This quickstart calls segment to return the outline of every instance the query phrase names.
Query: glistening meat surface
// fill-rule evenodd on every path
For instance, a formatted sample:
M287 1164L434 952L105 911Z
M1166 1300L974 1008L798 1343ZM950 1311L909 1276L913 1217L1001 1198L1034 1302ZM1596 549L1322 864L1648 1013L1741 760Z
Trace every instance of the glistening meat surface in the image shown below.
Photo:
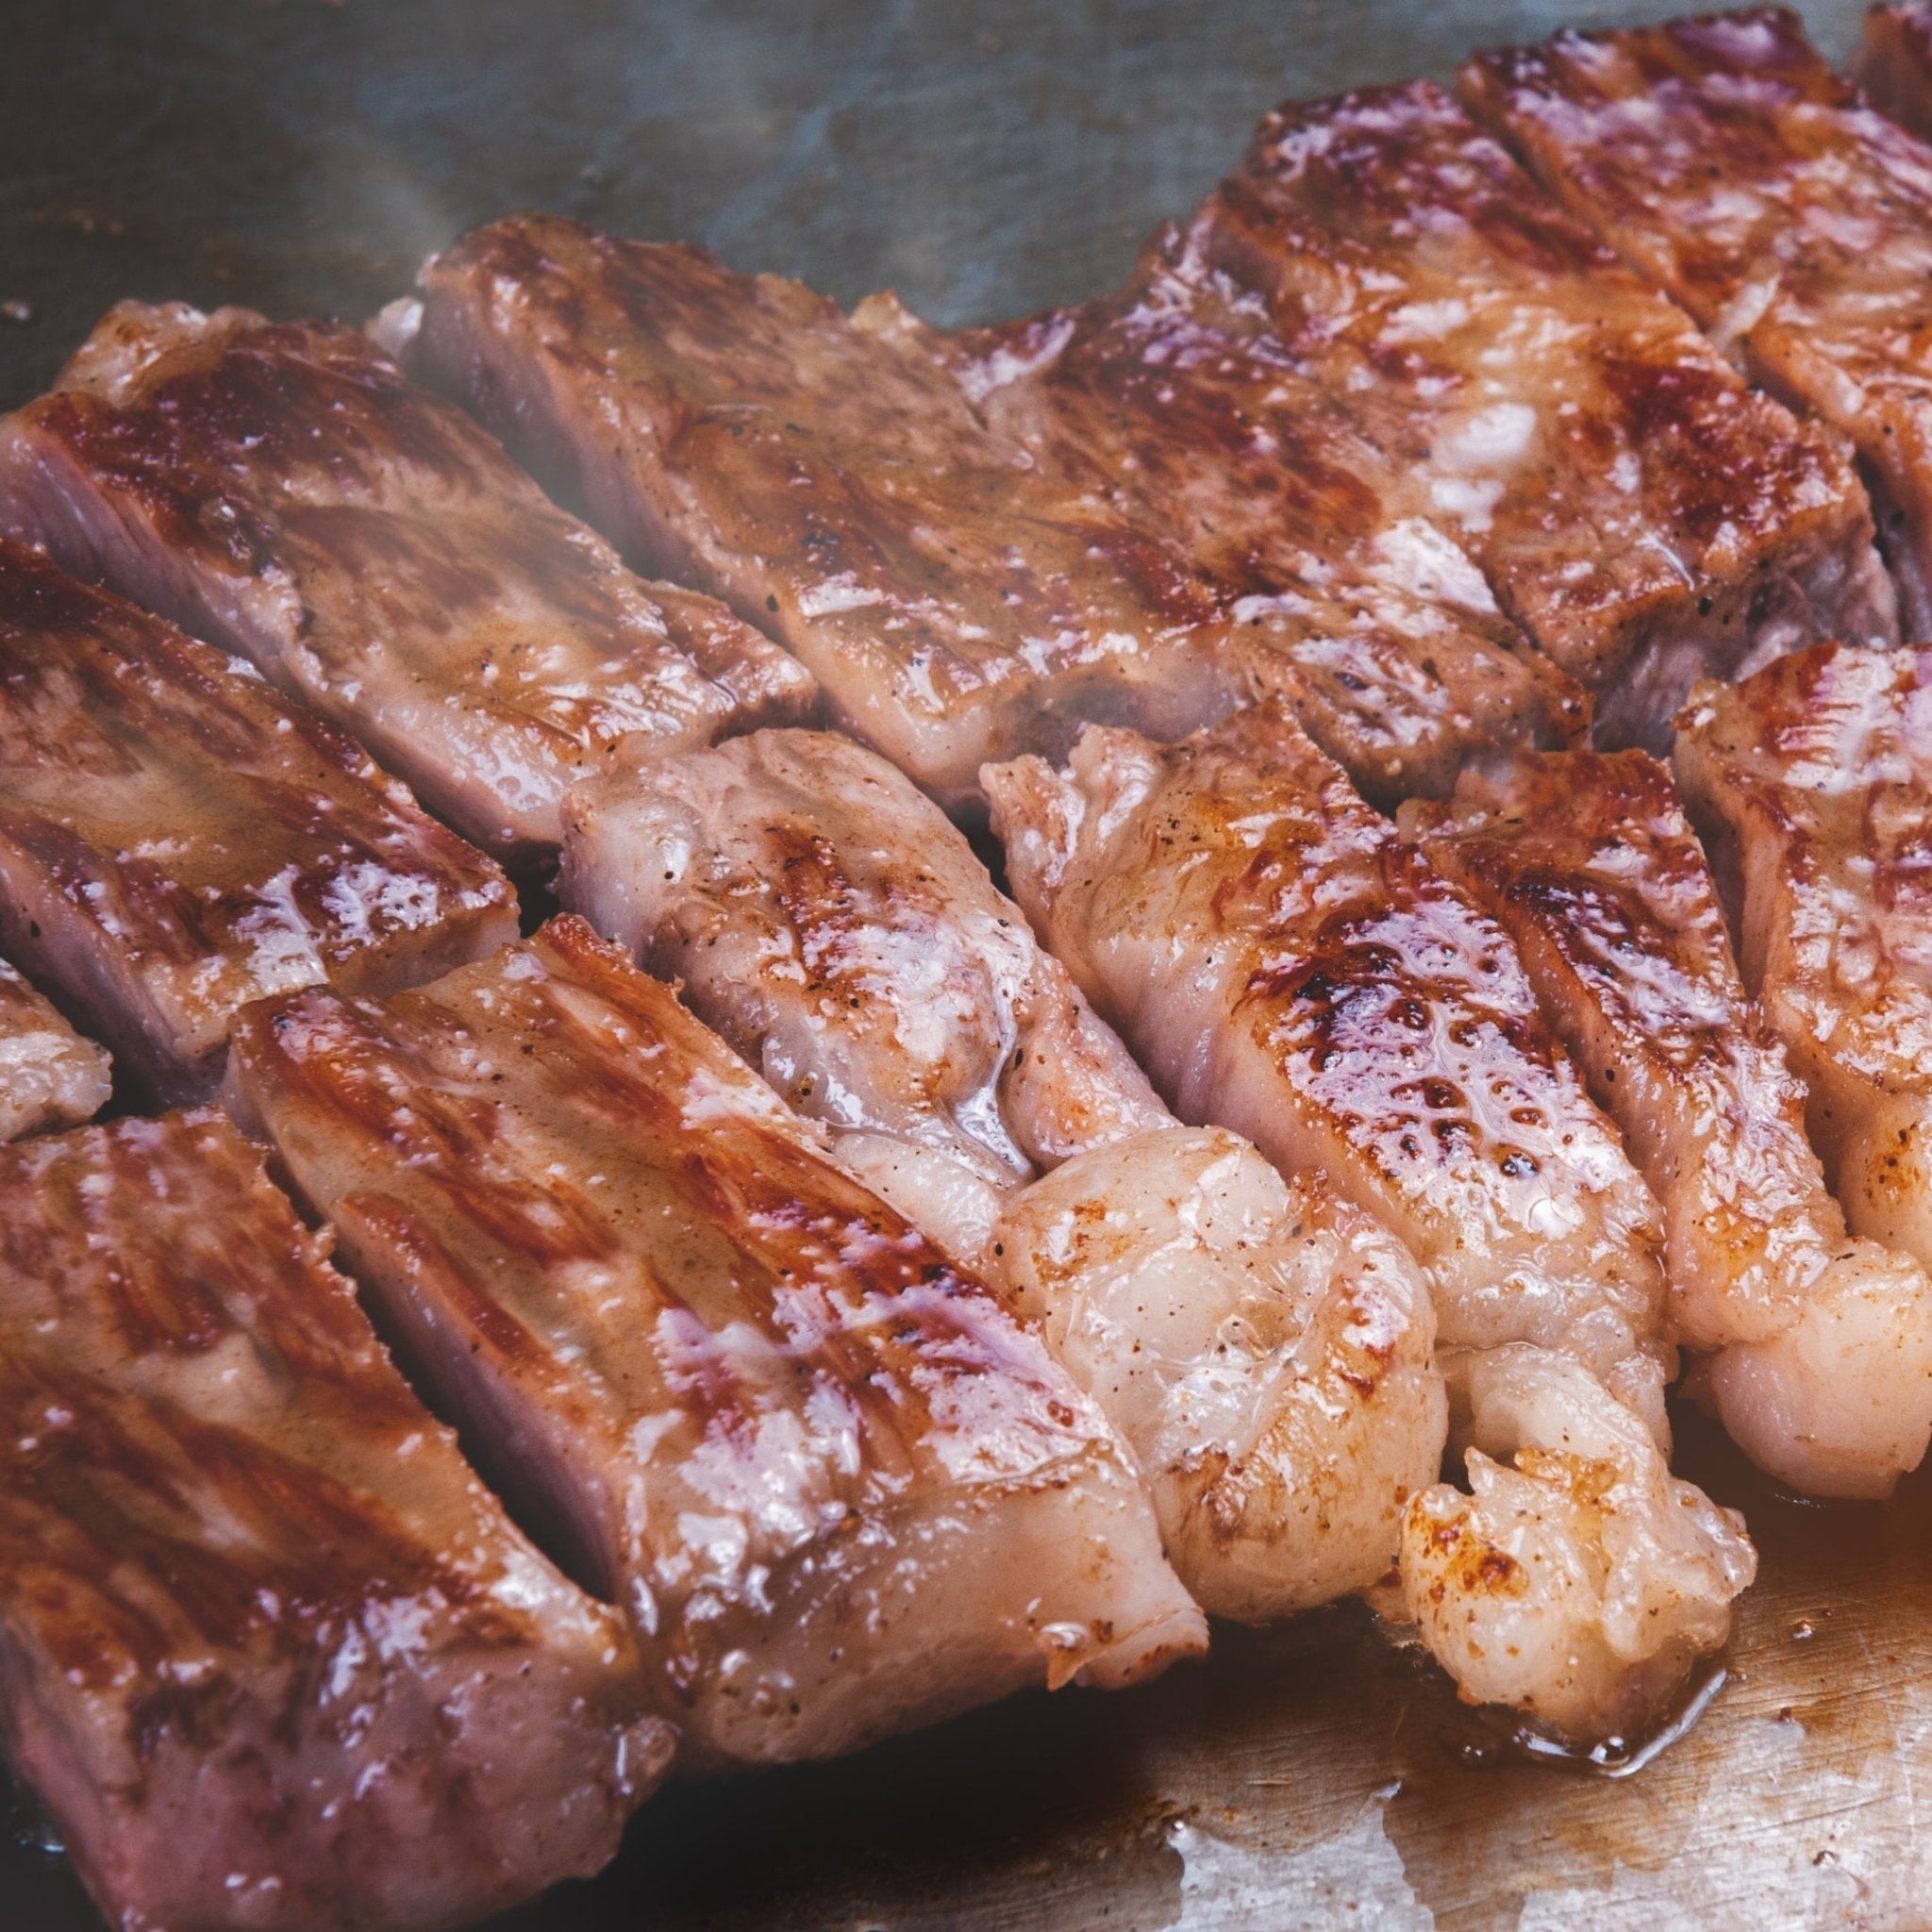
M1182 1580L1210 1612L1263 1620L1375 1582L1394 1559L1403 1504L1437 1473L1445 1420L1427 1293L1400 1246L1314 1184L1289 1184L1231 1133L1181 1130L959 833L908 780L865 748L823 733L771 731L579 788L571 798L561 894L667 977L781 1093L831 1127L833 1154L929 1234L1016 1293L1074 1379L1096 1396L1136 1453Z
M1094 1394L1134 1450L1154 1500L1171 1561L1204 1607L1218 1615L1261 1623L1383 1583L1398 1557L1407 1504L1440 1473L1448 1401L1433 1354L1435 1321L1426 1283L1402 1245L1316 1177L1285 1178L1251 1143L1225 1130L1172 1125L1077 1155L1013 1195L994 1229L1000 1279L1078 1382Z
M947 373L888 313L850 317L796 281L734 274L695 247L624 242L559 218L522 215L480 228L425 265L419 356L544 475L579 491L602 527L636 557L714 591L786 643L824 684L840 722L951 805L974 800L980 761L1066 741L1083 718L1120 719L1167 737L1221 713L1241 695L1223 600L1168 546L979 422Z
M265 676L352 733L465 835L518 864L538 865L557 844L559 794L627 734L669 747L702 742L725 730L804 714L815 696L809 677L793 660L711 599L634 578L602 539L552 506L491 439L450 404L417 388L362 334L325 323L273 324L249 311L123 303L104 319L46 395L0 424L0 530L44 543L58 559L254 661Z
M1440 523L1410 465L1390 460L1364 433L1356 393L1324 389L1300 356L1273 333L1264 304L1168 233L1158 239L1125 291L1085 306L952 337L926 335L990 422L1171 540L1232 599L1250 687L1280 695L1313 737L1378 801L1447 792L1463 760L1486 745L1571 742L1588 728L1589 700L1504 618L1476 565Z
M1261 291L1288 356L1350 412L1450 541L1475 558L1502 608L1552 659L1596 695L1599 741L1665 747L1672 712L1698 675L1724 675L1823 637L1887 642L1897 637L1892 593L1874 550L1867 497L1841 448L1743 384L1686 315L1623 266L1434 84L1421 82L1279 108L1263 122L1241 164L1194 217L1189 246Z
M89 1120L107 1101L110 1092L109 1058L97 1044L81 1039L64 1018L5 960L0 960L0 1142L48 1128L71 1126Z
M409 1932L458 1925L602 1865L671 1758L672 1732L644 1712L644 1683L623 1621L567 1583L516 1531L392 1367L325 1249L264 1177L260 1158L219 1113L201 1111L79 1130L0 1149L0 1422L10 1448L0 1501L0 1729L10 1759L37 1790L102 1911L123 1932L246 1926L263 1932L353 1926Z
M495 863L430 819L347 739L216 651L112 596L67 577L40 554L0 539L0 940L22 965L68 997L142 1088L169 1099L204 1098L219 1077L227 1034L239 1008L258 996L325 980L360 991L390 991L485 955L516 935L515 896Z
M1924 291L1932 270L1932 151L1867 105L1809 44L1795 13L1763 8L1603 35L1564 34L1542 46L1480 55L1462 73L1463 98L1522 153L1532 171L1636 268L1682 304L1753 379L1848 439L1874 482L1880 537L1897 578L1907 637L1924 639L1932 625L1932 333L1926 330ZM1818 633L1864 642L1859 629Z
M1437 867L1476 899L1511 937L1548 1019L1665 1208L1672 1339L1707 1357L1708 1384L1725 1425L1759 1464L1787 1483L1817 1494L1882 1495L1923 1458L1932 1427L1932 1285L1911 1258L1850 1237L1804 1133L1805 1091L1739 976L1710 874L1665 768L1642 753L1538 755L1465 775L1451 804L1405 807L1402 824Z
M679 982L685 1001L797 1109L831 1128L833 1155L973 1267L982 1266L1000 1195L1072 1155L1170 1120L1138 1066L1034 937L1022 910L998 891L966 840L913 784L874 753L831 733L767 730L648 769L624 765L573 791L558 897L660 977Z
M1932 655L1919 650L1874 654L1825 645L1769 668L1740 687L1701 687L1679 720L1676 774L1738 910L1743 972L1807 1088L1809 1130L1853 1230L1932 1262L1932 897L1924 864L1932 829Z
M1471 1695L1515 1703L1570 1736L1603 1736L1639 1721L1728 1629L1729 1603L1756 1567L1740 1524L1670 1475L1664 1458L1661 1229L1656 1205L1545 1029L1506 936L1405 845L1287 715L1260 707L1164 751L1127 732L1090 728L1062 772L1032 758L984 774L1016 894L1102 1013L1116 1024L1181 1114L1244 1131L1288 1173L1323 1169L1339 1190L1403 1240L1425 1271L1461 1408L1474 1497L1442 1486L1410 1503L1403 1539L1404 1591L1427 1641Z
M1130 1683L1205 1644L1205 1622L1162 1558L1155 1518L1106 1420L984 1287L820 1153L813 1133L662 986L567 916L493 960L384 1003L303 993L252 1008L231 1061L228 1091L242 1114L263 1124L302 1193L334 1222L345 1255L497 1472L583 1572L628 1610L655 1675L657 1699L700 1762L824 1757L1036 1682Z

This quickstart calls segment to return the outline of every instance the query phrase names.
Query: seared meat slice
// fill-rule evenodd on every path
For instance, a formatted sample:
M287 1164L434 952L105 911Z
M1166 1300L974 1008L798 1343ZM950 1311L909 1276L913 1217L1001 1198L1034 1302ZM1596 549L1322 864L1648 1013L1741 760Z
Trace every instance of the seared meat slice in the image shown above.
M79 1037L66 1020L5 960L0 958L0 1141L52 1128L69 1126L87 1121L106 1103L110 1093L109 1058L103 1048Z
M1310 734L1373 798L1391 803L1416 792L1444 796L1474 750L1509 742L1561 743L1580 738L1589 722L1586 697L1503 619L1478 569L1432 518L1426 491L1362 436L1349 396L1325 391L1271 330L1262 306L1164 235L1134 283L1122 296L1009 325L931 340L991 423L1169 537L1233 599L1252 686L1280 693Z
M1569 1049L1665 1208L1673 1340L1709 1357L1708 1382L1725 1425L1759 1464L1797 1489L1830 1495L1883 1495L1923 1457L1932 1432L1932 1284L1911 1260L1848 1235L1804 1133L1805 1092L1738 974L1710 874L1665 768L1642 753L1526 756L1500 770L1467 773L1452 804L1406 807L1402 824L1438 868L1484 906L1514 941L1550 1025Z
M1031 758L984 774L1016 894L1102 1013L1116 1024L1184 1118L1211 1118L1246 1134L1286 1172L1318 1170L1407 1244L1430 1282L1446 1365L1463 1393L1474 1497L1436 1489L1411 1502L1404 1530L1404 1591L1426 1639L1470 1693L1517 1704L1574 1737L1622 1731L1726 1634L1730 1603L1756 1563L1739 1523L1670 1476L1664 1459L1661 1235L1656 1205L1542 1024L1508 940L1373 812L1287 714L1257 708L1165 751L1126 731L1089 729L1063 773Z
M1697 675L1725 675L1821 637L1892 642L1897 624L1863 489L1840 448L1742 383L1682 312L1646 287L1555 203L1436 86L1425 82L1279 108L1263 122L1242 162L1196 216L1191 244L1264 292L1276 331L1331 393L1347 397L1391 464L1407 473L1446 533L1479 561L1501 605L1549 656L1597 695L1599 741L1667 745L1670 717Z
M1180 1114L1245 1131L1288 1171L1321 1170L1400 1236L1430 1273L1445 1344L1485 1349L1518 1341L1573 1350L1660 1427L1665 1353L1657 1336L1663 1294L1657 1207L1546 1031L1507 939L1354 793L1343 775L1284 714L1260 708L1164 752L1124 731L1089 730L1065 773L1027 759L986 774L1015 892L1102 1014L1114 1021Z
M1932 139L1932 8L1923 0L1892 0L1892 4L1873 6L1866 14L1863 42L1853 67L1853 76L1878 107L1923 140Z
M1183 1580L1210 1613L1257 1623L1381 1583L1399 1557L1406 1504L1439 1475L1448 1418L1442 1377L1432 1357L1436 1325L1426 1285L1398 1241L1313 1178L1285 1179L1250 1143L1224 1130L1168 1126L1076 1156L1014 1195L994 1230L1003 1281L1078 1383L1095 1395L1137 1454L1159 1517L1165 1546Z
M1107 1422L982 1285L821 1155L812 1132L658 983L567 916L492 961L378 1005L314 991L258 1005L245 1017L229 1070L235 1105L266 1128L304 1195L335 1223L345 1253L443 1400L493 1453L502 1482L550 1521L583 1570L629 1610L655 1673L659 1705L708 1763L823 1757L1036 1682L1134 1682L1205 1643L1205 1622L1162 1558L1154 1517Z
M227 1033L239 1008L270 992L325 980L358 991L391 991L491 952L517 935L515 896L496 864L429 819L350 741L208 646L109 595L68 578L39 554L0 539L0 938L12 957L64 993L139 1080L166 1098L205 1097L219 1077Z
M1064 744L1081 718L1128 720L1159 736L1175 735L1229 708L1241 686L1223 658L1230 623L1216 595L1166 546L982 425L944 370L902 330L863 325L797 282L733 274L693 247L621 242L563 219L522 215L479 229L426 266L419 355L547 476L564 479L631 554L713 591L784 641L821 679L841 722L950 805L975 798L978 763L1033 746Z
M268 678L352 733L465 836L526 867L555 850L560 792L629 733L671 748L705 742L721 731L805 714L814 691L804 669L711 599L635 579L600 538L550 505L492 441L451 405L416 388L360 333L326 323L271 324L249 311L123 303L104 319L46 396L0 424L0 529L44 543L59 560L253 660Z
M830 1126L835 1156L975 1268L1002 1193L1072 1155L1171 1119L1119 1040L1096 1018L959 833L918 789L873 752L833 734L774 729L640 770L622 765L572 792L558 897L660 977L680 982L686 1002L799 1111Z
M1924 327L1924 291L1932 272L1932 152L1863 102L1808 45L1795 13L1765 8L1605 35L1565 34L1541 47L1484 54L1463 71L1463 97L1521 151L1532 170L1640 271L1681 303L1754 380L1850 439L1874 488L1881 541L1897 577L1907 636L1932 635L1932 334ZM1862 643L1863 629L1821 632Z
M559 890L565 901L637 951L795 1106L831 1126L834 1157L960 1259L1016 1289L1078 1384L1097 1395L1141 1461L1168 1546L1196 1599L1216 1613L1264 1619L1376 1581L1393 1559L1402 1502L1437 1474L1444 1427L1429 1305L1407 1257L1359 1214L1281 1179L1235 1136L1179 1130L1140 1072L941 810L875 754L829 734L768 730L636 774L623 769L574 791Z
M0 1426L10 1448L0 1501L0 1725L12 1763L36 1788L102 1911L123 1932L246 1926L263 1932L456 1926L603 1864L672 1757L673 1732L645 1712L644 1678L622 1619L578 1591L523 1539L397 1374L326 1253L263 1175L260 1158L219 1113L197 1111L41 1139L0 1151Z
M1825 645L1768 669L1736 690L1699 688L1680 721L1675 767L1686 799L1736 897L1743 972L1809 1091L1808 1128L1853 1229L1932 1263L1932 886L1925 872L1932 827L1932 652L1867 653Z

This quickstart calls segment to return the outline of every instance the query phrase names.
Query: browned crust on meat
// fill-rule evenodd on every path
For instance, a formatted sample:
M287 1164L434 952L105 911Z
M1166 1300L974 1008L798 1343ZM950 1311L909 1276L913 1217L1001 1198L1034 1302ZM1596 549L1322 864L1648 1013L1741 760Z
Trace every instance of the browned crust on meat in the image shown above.
M725 731L808 716L817 694L804 669L710 598L638 581L595 535L551 505L490 436L448 402L408 381L361 333L335 325L127 303L108 313L45 397L16 413L0 435L0 525L49 545L70 567L110 583L256 661L266 675L354 731L474 838L520 860L556 845L556 796L625 735L694 745Z
M704 586L784 641L823 681L841 721L953 804L974 797L978 763L1032 745L1064 743L1080 718L1130 718L1165 734L1224 710L1234 694L1220 662L1227 617L1214 592L1171 548L988 429L917 341L866 325L795 281L734 274L696 247L623 242L560 218L520 216L477 230L426 266L423 354L544 473L579 487L600 523L636 556Z
M220 1114L194 1112L83 1130L0 1150L0 1421L13 1448L0 1510L0 1726L52 1807L102 1908L119 1924L217 1924L244 1885L264 1925L320 1923L318 1915L424 1927L497 1907L608 1856L625 1814L664 1766L665 1738L644 1724L634 1657L614 1617L574 1593L522 1541L391 1366L345 1281L264 1174L261 1158ZM483 1712L511 1724L569 1719L578 1737L521 1740L540 1767L532 1783L479 1756ZM393 1867L400 1818L430 1829L413 1872ZM396 1796L366 1788L366 1748ZM621 1739L628 1731L639 1756L628 1774Z
M1612 33L1560 35L1541 46L1479 55L1461 74L1462 97L1512 142L1538 177L1636 268L1682 304L1753 379L1853 443L1874 488L1878 533L1895 575L1908 634L1924 637L1932 617L1932 339L1922 295L1932 263L1932 152L1870 106L1811 47L1794 12L1764 7ZM1820 634L1869 641L1850 625Z
M515 934L515 898L496 865L428 817L342 733L287 702L208 646L56 570L43 557L0 539L0 937L13 957L68 994L144 1080L168 1092L207 1091L236 1008L300 974L359 989L389 990L484 954Z
M1921 0L1894 0L1894 4L1873 6L1866 14L1863 39L1851 69L1853 78L1875 105L1921 139L1932 139L1932 9Z
M1311 379L1306 360L1274 337L1252 295L1195 257L1177 235L1161 236L1122 294L1016 324L932 340L989 418L1176 543L1232 601L1248 674L1257 692L1282 696L1312 737L1378 802L1448 791L1462 761L1484 745L1571 742L1588 729L1589 698L1497 611L1475 568L1446 536L1433 540L1443 555L1417 567L1414 509L1402 479L1363 429L1352 402Z
M1430 485L1442 524L1481 563L1502 606L1552 658L1599 695L1610 741L1662 743L1671 712L1694 675L1827 634L1892 634L1889 596L1874 558L1865 493L1840 449L1745 386L1684 315L1628 271L1435 86L1424 82L1278 108L1264 120L1243 160L1195 218L1197 243L1266 293L1277 332L1337 392L1357 394L1369 435Z

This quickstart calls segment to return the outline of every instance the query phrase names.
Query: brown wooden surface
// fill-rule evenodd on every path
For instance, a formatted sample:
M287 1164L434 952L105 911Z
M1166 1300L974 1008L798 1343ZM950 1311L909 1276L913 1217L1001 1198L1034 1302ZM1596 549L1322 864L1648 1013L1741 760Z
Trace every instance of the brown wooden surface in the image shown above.
M0 321L0 404L30 393L104 306L124 293L358 313L404 286L414 256L471 222L524 205L560 208L634 233L709 239L740 266L794 272L846 298L891 281L938 321L983 320L1085 293L1125 270L1140 234L1201 193L1274 98L1452 67L1472 45L1543 33L1579 10L1538 0L1120 0L965 6L960 0L348 0L341 8L243 0L10 0L0 14L0 294L28 318ZM1932 1478L1923 1472L1891 1505L1814 1507L1774 1496L1693 1417L1680 1464L1748 1515L1764 1557L1719 1689L1698 1724L1641 1772L1620 1779L1528 1761L1414 1656L1390 1648L1353 1609L1266 1633L1220 1631L1214 1658L1135 1695L1033 1695L833 1767L666 1790L644 1810L615 1870L515 1914L498 1932L641 1932L808 1926L1000 1932L1324 1927L1902 1927L1932 1925ZM92 1932L97 1922L20 1805L0 1852L0 1932ZM1854 38L1857 5L1820 0L1804 10L1834 55ZM1580 9L1591 24L1661 16L1666 0L1606 0Z

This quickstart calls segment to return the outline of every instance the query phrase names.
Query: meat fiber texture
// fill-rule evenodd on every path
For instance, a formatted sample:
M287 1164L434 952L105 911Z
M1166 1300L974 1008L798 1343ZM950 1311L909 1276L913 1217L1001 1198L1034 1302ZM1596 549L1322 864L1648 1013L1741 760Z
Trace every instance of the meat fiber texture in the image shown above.
M1205 1621L1162 1557L1157 1524L1123 1446L1100 1412L982 1285L822 1154L814 1133L658 982L568 915L493 960L384 1003L302 992L252 1008L231 1060L228 1091L239 1112L264 1127L304 1197L334 1223L347 1258L501 1483L580 1574L627 1611L652 1669L658 1708L678 1724L696 1763L824 1758L1031 1684L1137 1682L1205 1644Z
M526 214L478 229L426 264L417 358L438 382L462 395L545 479L568 488L630 556L714 592L786 644L824 685L836 719L951 807L976 805L978 764L1027 748L1062 748L1084 719L1124 720L1161 737L1176 736L1238 703L1245 691L1227 600L1168 544L979 421L946 371L877 306L851 316L795 281L734 274L693 246L625 242L562 219Z
M802 1111L826 1124L833 1157L954 1255L1005 1287L1077 1383L1093 1395L1134 1450L1181 1580L1208 1611L1259 1622L1380 1581L1396 1557L1403 1505L1438 1472L1446 1414L1427 1291L1401 1245L1312 1182L1286 1183L1253 1147L1226 1131L1180 1128L958 831L902 775L864 747L824 733L767 730L634 772L621 768L572 792L560 895L682 989L685 999Z
M430 819L349 740L215 650L109 595L67 577L40 554L0 539L0 941L23 967L63 994L116 1056L138 1088L167 1100L206 1098L219 1078L228 1032L241 1007L269 993L326 980L358 991L392 991L491 952L516 935L516 899L494 862Z
M868 749L830 733L774 729L641 769L623 762L572 792L558 897L659 977L676 982L687 1004L800 1112L825 1124L834 1156L973 1269L985 1269L1002 1196L1071 1156L1172 1120L1118 1038L1099 1020L955 826L910 781Z
M409 383L360 332L324 323L272 324L250 311L122 303L104 319L45 395L0 424L0 530L43 544L61 561L253 661L267 678L350 733L463 834L525 872L541 871L558 840L559 795L626 735L669 747L704 742L724 731L806 714L816 699L811 678L786 654L708 597L635 578L599 537L552 506L491 439L452 406Z
M1741 1522L1669 1474L1661 1388L1674 1364L1663 1332L1662 1224L1657 1205L1545 1027L1507 938L1372 811L1286 712L1260 706L1167 749L1127 732L1090 727L1062 771L1030 758L984 774L1016 895L1101 1012L1121 1029L1179 1114L1245 1132L1287 1174L1324 1173L1338 1191L1407 1246L1429 1284L1471 1490L1434 1485L1407 1505L1400 1581L1407 1613L1468 1697L1513 1704L1569 1738L1627 1735L1728 1631L1730 1602L1756 1571Z
M109 1056L94 1042L81 1039L58 1010L4 960L0 960L0 1142L46 1129L75 1125L91 1119L108 1099L111 1089Z
M1742 971L1808 1090L1807 1124L1853 1230L1932 1263L1932 912L1923 858L1932 822L1932 652L1873 654L1825 645L1773 666L1740 687L1700 687L1681 719L1674 762L1685 795L1727 883L1740 929Z
M103 1913L122 1932L311 1932L321 1926L410 1932L460 1924L602 1865L671 1758L673 1732L644 1711L642 1674L623 1620L570 1585L514 1528L391 1364L326 1250L264 1177L260 1158L219 1113L199 1111L79 1130L0 1149L0 1418L10 1450L0 1503L0 1733L12 1764L34 1787Z
M1763 8L1604 35L1565 34L1541 46L1481 55L1462 72L1462 97L1522 154L1532 172L1640 272L1682 305L1751 378L1848 441L1874 488L1880 539L1896 579L1907 636L1932 636L1932 337L1924 327L1924 291L1932 273L1932 150L1873 108L1811 48L1794 13ZM1849 625L1820 635L1860 643L1866 635Z
M1552 199L1437 86L1422 82L1276 108L1192 222L1189 246L1260 291L1288 357L1349 410L1443 536L1474 558L1502 609L1556 662L1596 696L1598 742L1667 748L1670 716L1698 675L1733 675L1795 646L1826 638L1890 643L1897 635L1893 595L1874 546L1870 503L1840 443L1745 385L1676 305L1659 295Z
M1250 687L1289 703L1307 730L1378 802L1446 793L1463 763L1493 745L1572 742L1588 730L1589 698L1504 616L1475 561L1441 520L1410 464L1388 458L1367 432L1358 393L1328 390L1273 328L1264 302L1168 231L1154 242L1132 283L1117 295L1013 323L946 337L900 318L943 358L986 420L1171 541L1232 599Z
M1789 1485L1819 1494L1882 1495L1923 1458L1932 1429L1932 1284L1910 1257L1850 1236L1805 1134L1806 1091L1738 974L1711 875L1665 767L1635 752L1535 756L1465 776L1450 805L1410 804L1401 821L1436 866L1488 909L1513 941L1551 1028L1563 1041L1665 1209L1672 1339L1706 1358L1703 1375L1727 1428L1762 1467Z

